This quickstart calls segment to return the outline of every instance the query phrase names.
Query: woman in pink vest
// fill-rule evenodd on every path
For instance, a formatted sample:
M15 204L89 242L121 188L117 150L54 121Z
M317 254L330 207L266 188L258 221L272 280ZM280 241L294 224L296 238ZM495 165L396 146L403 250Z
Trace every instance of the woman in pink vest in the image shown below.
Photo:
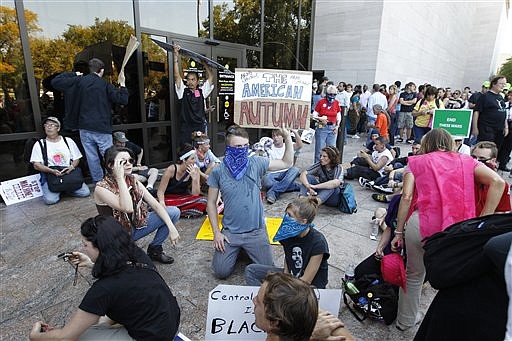
M486 202L480 216L494 213L503 192L505 183L501 177L483 164L466 155L454 152L454 141L451 135L443 129L433 129L423 137L419 154L408 158L408 165L404 173L404 185L397 218L397 226L392 244L392 250L396 251L403 245L405 230L407 230L407 236L405 240L407 252L407 267L406 271L407 279L406 291L400 288L399 299L399 306L396 327L400 330L406 330L417 324L416 317L418 311L421 289L425 276L425 268L423 262L423 255L422 240L438 232L442 231L454 223L476 217L475 188L475 182L489 187Z

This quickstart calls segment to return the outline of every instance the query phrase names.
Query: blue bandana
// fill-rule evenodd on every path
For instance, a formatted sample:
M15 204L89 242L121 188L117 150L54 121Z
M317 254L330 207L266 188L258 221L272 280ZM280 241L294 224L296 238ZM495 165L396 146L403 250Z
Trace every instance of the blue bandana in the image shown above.
M248 156L249 146L242 147L238 147L226 146L225 155L223 161L229 172L236 180L240 180L246 172L248 168L249 161Z
M290 217L286 214L285 214L282 222L276 234L273 239L274 242L276 242L293 237L298 235L308 228L313 227L315 224L301 224L296 221Z

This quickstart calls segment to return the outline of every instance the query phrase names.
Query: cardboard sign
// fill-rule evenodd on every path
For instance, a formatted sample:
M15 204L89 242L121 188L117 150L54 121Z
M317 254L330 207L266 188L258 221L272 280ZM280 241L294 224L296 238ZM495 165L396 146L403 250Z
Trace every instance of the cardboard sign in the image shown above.
M472 115L472 110L460 109L434 109L432 128L442 128L448 131L453 137L466 138L470 135Z
M280 245L280 243L272 241L278 229L282 222L283 218L267 218L266 216L265 220L267 229L267 233L269 238L270 243L274 245ZM196 236L196 240L208 240L213 241L214 237L211 224L208 215L204 221L199 230ZM222 229L222 219L223 215L218 215L218 221L219 229Z
M290 129L305 129L309 127L309 120L312 90L312 72L308 71L276 70L272 69L248 69L236 68L235 73L235 103L234 122L242 127L255 128L268 128L273 129L282 127Z
M224 285L219 285L209 293L208 309L206 327L206 340L265 340L267 335L255 325L254 306L252 300L258 293L259 287ZM316 289L315 292L319 301L320 308L338 316L342 291L333 289Z
M0 183L0 194L4 201L6 205L9 205L21 202L42 196L42 191L40 181L40 175L38 174L33 175L6 181Z

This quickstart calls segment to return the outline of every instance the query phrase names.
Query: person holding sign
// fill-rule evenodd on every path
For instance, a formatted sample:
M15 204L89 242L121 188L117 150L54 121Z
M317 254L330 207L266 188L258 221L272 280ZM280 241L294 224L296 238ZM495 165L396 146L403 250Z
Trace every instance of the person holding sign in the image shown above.
M333 341L354 340L353 336L345 329L341 321L329 313L319 310L317 298L313 289L305 282L283 273L272 273L267 275L257 294L253 299L255 320L256 326L267 333L266 341L283 341L287 340L302 341L315 341L328 340Z
M425 94L425 98L416 103L412 115L416 118L413 125L413 130L415 138L419 140L429 131L431 130L432 124L432 120L435 109L443 109L445 108L443 103L440 99L436 98L437 94L437 88L431 86L426 89Z
M51 83L55 88L61 91L65 91L75 87L76 91L76 105L77 110L70 112L70 117L66 118L70 129L79 129L80 135L80 139L84 148L93 183L97 183L102 179L104 174L101 162L101 156L113 145L112 130L112 108L113 104L120 104L124 105L128 104L129 95L125 85L125 80L124 73L119 73L118 80L120 87L117 88L103 79L105 65L99 58L94 58L89 61L89 66L90 74L82 76L80 72L72 73L62 73L53 79Z
M197 72L189 71L186 76L186 87L181 77L179 52L180 46L175 44L174 49L174 70L175 88L177 96L181 103L180 121L181 131L181 135L180 144L192 143L191 136L194 131L198 131L207 132L207 125L205 109L205 100L213 90L215 78L214 74L209 66L205 63L203 64L208 77L203 86L199 87L199 76Z
M245 276L247 285L254 286L259 286L268 272L282 272L289 273L295 277L313 285L317 288L322 289L326 287L328 280L328 267L327 260L330 256L327 242L322 233L313 228L312 222L316 215L319 203L319 200L315 197L303 197L296 199L287 206L283 221L274 238L274 241L278 241L283 245L285 256L284 268L279 268L271 266L259 264L251 264L246 267Z
M312 115L312 119L316 121L315 140L315 145L314 164L320 161L320 152L326 145L335 146L339 125L341 121L341 108L338 101L336 100L337 90L334 85L328 85L326 92L326 96L318 102Z
M285 151L282 159L270 160L264 157L256 156L249 157L249 136L246 130L236 125L227 128L226 139L227 144L223 163L213 169L208 179L209 184L207 211L211 224L214 236L214 255L212 261L212 267L215 276L222 279L228 277L233 271L239 251L243 248L256 264L274 265L266 228L259 184L261 178L268 170L273 171L288 168L293 165L293 143L287 130L281 130L285 141ZM222 221L223 228L220 232L217 211L217 199L220 191L224 202L224 215Z

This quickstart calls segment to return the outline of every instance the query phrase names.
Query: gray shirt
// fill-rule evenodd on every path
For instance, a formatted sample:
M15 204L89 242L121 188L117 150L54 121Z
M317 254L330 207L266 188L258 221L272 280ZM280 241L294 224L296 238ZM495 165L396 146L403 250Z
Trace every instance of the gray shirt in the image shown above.
M224 215L222 221L223 229L227 229L232 233L246 233L258 229L265 228L265 224L263 208L260 192L261 177L265 174L269 166L269 159L263 157L253 156L249 158L249 165L247 170L243 177L239 180L235 180L223 163L213 169L208 180L208 185L213 188L218 188L221 192L224 203Z

